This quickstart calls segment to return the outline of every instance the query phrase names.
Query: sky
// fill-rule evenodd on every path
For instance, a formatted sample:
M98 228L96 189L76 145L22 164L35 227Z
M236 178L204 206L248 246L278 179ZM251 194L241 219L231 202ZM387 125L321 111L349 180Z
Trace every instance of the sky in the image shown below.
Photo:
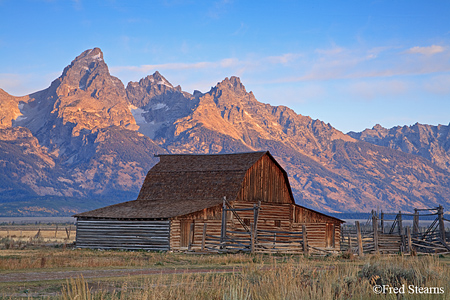
M13 95L20 96L47 88L53 80L60 76L65 66L85 50L100 47L111 74L119 78L125 85L158 71L174 85L181 85L183 90L191 93L195 90L206 92L226 77L238 76L248 91L252 91L260 102L291 107L296 113L321 120L344 132L361 131L379 124L387 128L414 124L449 125L450 118L450 1L399 1L395 0L383 1L314 1L310 0L294 1L283 0L273 1L230 0L212 1L159 0L150 1L119 0L0 0L0 88Z

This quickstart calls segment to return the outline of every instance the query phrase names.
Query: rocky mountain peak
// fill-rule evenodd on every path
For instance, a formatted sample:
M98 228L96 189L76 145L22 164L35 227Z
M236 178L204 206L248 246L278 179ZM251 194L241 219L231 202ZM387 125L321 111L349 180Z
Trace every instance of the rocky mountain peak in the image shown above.
M118 126L124 128L135 128L135 121L128 108L124 86L119 79L110 75L108 68L103 59L103 54L99 47L85 51L75 58L64 70L61 76L53 81L52 85L45 90L29 95L27 101L22 101L19 107L21 115L14 121L14 126L23 126L29 128L38 139L40 143L51 150L59 148L61 154L65 152L76 151L76 146L70 146L71 150L65 151L60 145L70 145L72 137L79 137L92 131L111 126Z
M69 95L69 93L75 89L86 91L88 90L92 92L97 89L103 89L105 85L109 88L115 89L117 93L121 93L120 97L124 95L123 91L124 87L120 80L110 75L108 68L103 59L103 52L98 48L93 48L85 51L75 58L70 65L65 68L60 78L56 79L59 81L59 88L57 90L58 95ZM104 80L107 78L111 80Z
M371 129L367 129L358 133L352 132L348 133L353 137L376 145L387 147L407 153L418 155L423 157L444 169L450 170L450 126L438 125L440 126L433 126L416 123L411 126L397 126L389 129L376 125Z
M386 129L384 127L379 124L377 124L371 129L375 130L379 130L378 131Z
M238 95L246 94L247 92L244 85L241 82L239 77L233 76L229 78L228 77L223 80L216 85L216 89L221 90L228 90Z
M126 89L128 100L131 104L139 108L143 108L149 105L149 103L153 98L159 101L163 98L168 98L163 95L174 94L182 94L188 98L191 96L187 93L183 93L180 86L175 87L163 76L157 71L153 73L153 74L141 79L139 82L129 82Z
M84 61L88 62L97 61L102 61L103 59L103 53L100 48L96 48L98 47L91 49L89 49L80 54L74 61Z

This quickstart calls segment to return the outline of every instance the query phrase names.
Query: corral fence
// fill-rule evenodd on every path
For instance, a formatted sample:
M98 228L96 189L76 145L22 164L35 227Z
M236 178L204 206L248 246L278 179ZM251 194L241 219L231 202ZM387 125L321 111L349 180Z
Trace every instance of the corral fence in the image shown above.
M336 252L334 249L324 249L312 246L308 244L308 236L305 225L302 225L301 231L274 230L260 229L257 226L260 207L260 203L252 208L234 208L224 199L222 211L222 216L221 235L213 235L207 234L207 224L205 223L203 228L202 251L210 251L222 253L244 252L255 253L302 253L306 255L313 254L326 254ZM234 230L227 228L227 212L231 212L240 225L239 230ZM238 213L243 211L253 211L253 222L247 225Z
M371 216L363 225L356 221L354 226L350 225L343 226L341 233L341 251L348 251L362 256L366 253L370 253L391 254L395 253L416 254L441 254L450 253L450 247L447 241L450 240L450 232L445 231L446 223L450 221L444 217L444 209L440 204L438 207L426 209L414 209L414 213L407 213L399 211L398 213L379 213L372 211Z

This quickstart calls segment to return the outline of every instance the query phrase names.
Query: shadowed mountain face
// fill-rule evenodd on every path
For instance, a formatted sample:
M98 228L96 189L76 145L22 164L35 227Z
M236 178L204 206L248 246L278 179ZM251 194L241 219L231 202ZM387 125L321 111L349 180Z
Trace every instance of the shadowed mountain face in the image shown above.
M105 204L135 199L146 173L158 161L152 155L158 153L227 153L260 150L269 150L288 173L295 198L298 203L322 211L368 211L378 207L384 210L408 210L412 207L427 207L439 204L447 205L450 198L450 172L442 168L449 161L420 153L437 153L433 138L438 136L439 145L444 144L448 152L448 128L428 129L429 148L426 152L410 139L416 150L409 151L383 144L390 130L381 130L377 135L380 146L365 142L372 135L361 133L344 134L326 123L303 116L284 106L273 106L258 102L252 92L248 93L238 77L226 78L206 93L196 92L192 95L174 86L158 72L125 86L116 78L111 76L99 48L82 52L47 89L21 98L11 96L0 90L0 106L6 108L0 112L0 159L3 163L3 174L7 174L0 187L0 201L14 203L16 197L37 196L70 197L69 206L90 199L103 199ZM423 135L417 140L424 140Z

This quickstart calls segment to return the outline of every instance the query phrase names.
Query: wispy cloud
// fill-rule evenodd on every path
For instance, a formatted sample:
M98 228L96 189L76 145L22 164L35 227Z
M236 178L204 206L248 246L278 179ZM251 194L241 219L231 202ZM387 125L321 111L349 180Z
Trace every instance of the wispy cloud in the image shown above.
M351 94L363 99L370 100L375 99L381 97L400 95L404 93L409 90L409 85L406 81L396 80L384 80L380 81L361 81L355 82L345 87L346 93Z
M253 53L243 58L230 57L215 61L204 61L188 63L176 63L152 64L137 66L121 66L111 67L112 72L132 78L152 73L157 70L175 74L184 74L178 77L190 78L194 72L198 79L207 81L207 78L215 78L234 75L246 78L246 83L257 85L293 83L324 84L337 80L351 80L353 85L347 92L352 91L353 95L366 99L371 99L385 95L398 95L406 93L406 89L412 87L407 85L404 76L430 75L450 72L450 52L447 47L443 46L415 48L404 48L389 46L384 46L368 48L347 48L334 45L330 48L316 49L311 52L293 53L283 53L278 55L262 56ZM442 93L446 91L445 85L447 81L441 78L438 84L428 84L427 89ZM422 55L418 58L410 53L433 53L441 53L437 55Z
M415 47L399 51L399 47L378 47L370 49L351 49L335 46L330 49L316 49L313 53L305 54L302 68L297 68L297 71L289 74L286 71L285 76L269 79L268 83L282 83L312 81L323 81L347 79L382 78L387 78L397 76L409 76L429 74L445 72L450 72L450 52L445 46ZM419 58L409 55L405 55L405 53L411 54L419 53L424 55ZM439 57L431 54L435 54L440 53Z
M81 0L72 0L73 5L74 9L79 11L83 9L83 6Z
M436 45L432 45L428 47L422 47L416 46L409 49L405 51L405 53L416 54L428 55L432 55L446 51L445 50L445 48L441 46Z
M434 94L445 95L446 95L450 94L450 74L446 74L442 75L432 77L429 81L428 81L424 84L424 88L428 91Z
M8 93L15 96L21 96L29 94L43 89L48 87L49 83L56 78L59 74L51 73L43 76L39 76L36 74L24 74L4 73L0 73L0 87ZM37 77L40 80L36 80Z
M265 61L272 64L286 64L290 63L303 56L301 53L288 53L278 56L270 56L263 59Z
M214 2L212 7L208 10L207 15L209 17L213 19L219 19L223 14L227 13L229 7L232 3L234 1L230 0L220 0Z
M218 68L233 68L237 69L256 68L260 66L268 64L272 65L287 64L302 56L301 54L287 53L277 56L270 56L266 57L242 60L235 58L227 58L217 61L208 61L188 63L176 63L154 64L135 66L116 66L110 67L111 71L115 72L130 71L144 73L156 70L188 70Z
M235 32L234 31L232 35L236 36L240 35L244 35L247 31L249 27L249 26L242 22L241 22L240 26Z

